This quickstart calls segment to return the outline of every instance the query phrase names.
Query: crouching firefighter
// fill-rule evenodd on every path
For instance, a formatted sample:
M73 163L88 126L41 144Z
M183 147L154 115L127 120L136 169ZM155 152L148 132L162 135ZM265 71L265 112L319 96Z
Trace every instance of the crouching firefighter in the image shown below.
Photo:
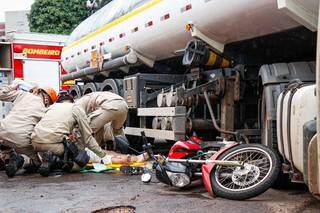
M27 170L32 171L36 171L40 163L39 159L31 144L31 135L34 129L34 127L44 115L47 107L56 101L56 92L51 88L39 88L33 89L32 93L21 90L18 89L20 85L24 84L25 82L21 80L15 80L11 85L2 87L0 90L0 101L13 102L13 106L9 114L4 119L0 121L0 134L1 156L5 163L4 167L8 177L13 177L19 169L23 167Z
M56 103L49 108L44 116L39 123L35 126L31 141L34 148L42 158L42 164L38 172L43 176L48 176L52 170L59 169L70 171L73 166L73 162L77 164L76 166L84 167L89 161L89 157L85 151L79 150L74 141L69 139L69 136L75 128L77 126L81 134L83 146L89 149L103 160L106 155L105 151L101 149L101 148L93 137L91 128L90 128L88 119L84 111L80 107L73 105L73 98L67 94L59 95Z
M76 105L83 109L89 119L89 124L93 132L95 138L99 144L99 145L103 145L104 139L102 138L111 138L114 142L116 136L122 136L124 139L125 135L123 130L123 126L127 118L128 108L127 104L124 99L120 96L111 92L105 92L95 92L88 94L77 100ZM106 131L109 129L110 131Z

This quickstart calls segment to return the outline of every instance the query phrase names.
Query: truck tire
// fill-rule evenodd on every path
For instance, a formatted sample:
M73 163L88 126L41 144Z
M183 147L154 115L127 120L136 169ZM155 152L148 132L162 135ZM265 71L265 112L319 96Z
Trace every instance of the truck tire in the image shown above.
M89 94L90 93L99 91L99 86L95 83L88 83L84 86L83 91L83 95Z
M123 92L123 80L121 79L107 79L101 84L101 88L100 91L109 91L119 95L123 97L124 93Z
M76 85L72 86L69 90L69 94L73 96L74 99L78 99L78 98L82 97L82 89L79 85Z
M265 91L263 91L261 103L261 144L262 144L276 151L278 151L277 133L277 129L276 120L272 120L268 119L267 100L265 93Z
M216 166L211 173L212 191L218 196L233 200L245 200L260 195L271 187L278 177L280 170L280 163L278 155L271 149L260 144L242 144L225 151L217 160L240 160L245 159L244 168L236 167Z

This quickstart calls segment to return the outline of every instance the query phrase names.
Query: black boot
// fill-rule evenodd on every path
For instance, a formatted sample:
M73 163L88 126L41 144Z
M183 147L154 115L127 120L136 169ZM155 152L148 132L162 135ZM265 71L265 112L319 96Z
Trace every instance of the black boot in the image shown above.
M31 160L30 159L30 163L24 166L25 172L28 174L32 174L37 173L40 167L41 163L37 161Z
M86 152L87 151L80 151L76 145L75 144L75 143L65 140L64 142L65 150L65 154L64 159L66 163L69 160L71 160L75 162L78 166L82 167L86 166L89 162L90 158Z
M64 161L59 157L55 155L51 152L46 152L41 154L42 159L42 163L40 167L39 168L38 172L39 172L41 176L47 177L49 176L51 171L55 170L62 169L64 165Z
M6 162L5 158L6 160L6 156L7 154L5 153L11 153L11 148L5 147L7 146L0 145L0 153L1 151L0 156L0 171L4 171L5 169Z
M5 169L7 176L11 178L15 176L16 172L20 169L21 169L24 163L24 158L20 155L19 155L15 152L11 154L9 161L5 166Z
M90 157L88 155L86 151L79 151L78 155L76 157L75 155L74 161L77 165L81 167L81 168L86 166L89 162L90 161Z
M0 160L0 171L6 170L5 169L5 163L1 158Z
M65 172L71 172L74 165L73 161L63 161L62 171Z

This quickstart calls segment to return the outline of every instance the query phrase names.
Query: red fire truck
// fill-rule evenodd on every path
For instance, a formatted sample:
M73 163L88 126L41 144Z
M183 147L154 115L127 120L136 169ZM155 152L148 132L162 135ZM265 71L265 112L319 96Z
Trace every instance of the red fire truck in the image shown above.
M68 36L47 34L29 33L18 33L14 32L8 34L0 39L0 86L10 83L13 79L18 78L24 79L26 81L38 84L40 86L51 86L58 92L60 89L60 76L63 72L60 65L61 51L64 44ZM4 116L10 108L10 105L6 103L1 103L0 108L0 118Z

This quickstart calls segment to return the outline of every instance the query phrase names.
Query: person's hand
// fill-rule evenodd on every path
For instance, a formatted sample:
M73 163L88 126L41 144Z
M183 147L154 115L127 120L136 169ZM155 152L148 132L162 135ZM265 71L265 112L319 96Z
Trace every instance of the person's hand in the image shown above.
M12 82L11 87L14 89L18 89L19 86L24 83L24 81L20 79L16 79Z

